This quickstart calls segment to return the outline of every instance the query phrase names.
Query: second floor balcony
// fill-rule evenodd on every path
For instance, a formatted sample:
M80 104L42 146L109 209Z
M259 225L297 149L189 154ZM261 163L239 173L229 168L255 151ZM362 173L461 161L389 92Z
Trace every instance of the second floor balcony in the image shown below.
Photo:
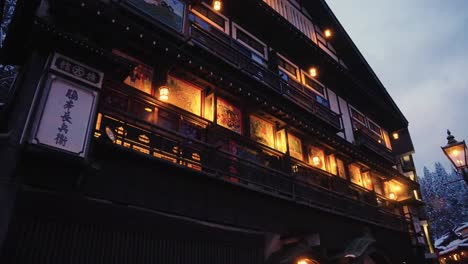
M165 110L165 106L156 101L157 109L145 102L145 98L137 96L130 102L109 96L104 93L95 130L95 138L100 142L141 154L149 158L172 165L176 168L188 170L236 185L322 210L399 230L405 230L405 222L400 213L398 203L350 182L345 178L334 175L290 156L282 152L257 143L249 139L216 126L209 122L186 114L178 115ZM135 115L140 107L143 118ZM154 111L158 112L157 118L153 115Z

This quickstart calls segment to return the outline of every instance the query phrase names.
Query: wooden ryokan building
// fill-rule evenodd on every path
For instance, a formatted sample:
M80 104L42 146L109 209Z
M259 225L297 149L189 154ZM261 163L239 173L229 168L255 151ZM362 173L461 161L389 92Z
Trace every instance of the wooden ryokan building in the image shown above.
M0 168L0 263L162 263L166 264L347 263L430 263L433 257L427 223L420 212L421 200L412 155L414 151L405 118L327 5L324 0L225 0L221 1L145 0L18 0L7 38L2 49L2 63L19 65L19 73L1 107Z

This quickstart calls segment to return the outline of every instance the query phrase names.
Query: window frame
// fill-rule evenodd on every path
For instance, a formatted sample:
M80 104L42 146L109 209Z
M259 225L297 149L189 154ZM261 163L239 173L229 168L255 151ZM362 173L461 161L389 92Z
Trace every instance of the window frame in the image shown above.
M382 132L383 134L381 126L380 127L377 123L366 117L366 119L368 123L368 129L374 133L374 134L378 136L382 139L383 139ZM380 132L380 134L373 130L370 125L371 124L379 128Z
M351 118L359 123L365 127L368 128L367 121L366 123L367 118L366 115L365 115L354 107L350 105L349 104L349 108L350 116ZM354 111L363 116L364 122L364 123L360 120L354 117L353 111Z
M291 133L287 133L288 147L289 156L294 159L298 160L302 162L304 162L305 157L304 154L304 147L303 142L301 138L301 137L295 135ZM291 147L290 140L292 140L293 139L297 139L300 144L300 148L301 154L300 152L301 158L296 157L292 155L291 154Z
M296 76L295 76L288 71L284 68L279 65L279 62L278 64L278 68L291 77L295 80L299 82L301 82L301 70L297 65L293 63L284 56L279 53L277 53L277 56L281 59L285 61L291 65L296 69Z
M204 106L205 89L199 86L176 75L174 75L168 74L166 77L166 81L165 85L169 87L170 90L172 88L170 84L169 85L169 81L171 78L186 85L196 89L200 91L200 109L198 109L199 113L199 114L191 112L192 111L182 108L182 107L167 101L165 103L169 104L182 110L190 113L196 116L201 117L203 118ZM155 99L159 100L158 96L159 95L155 94Z
M277 150L276 133L278 132L275 126L275 124L263 118L258 115L252 113L248 115L249 127L249 138L254 141L263 146L269 147L269 148ZM252 124L252 120L251 119L252 117L268 124L271 125L273 134L273 146L270 146L266 144L260 142L252 138L251 128Z
M239 43L265 60L268 61L268 46L262 41L234 22L232 22L232 38ZM241 40L237 38L237 30L241 31L245 34L252 38L264 47L264 53L262 54L258 51L246 43Z
M225 20L225 23L224 28L214 22L209 18L200 13L192 7L190 8L190 12L192 12L192 13L211 25L225 33L225 34L230 35L230 21L227 17L223 15L219 12L215 11L212 7L204 2L201 2L201 6L202 5L207 8L211 11L217 15L219 15L221 17Z
M315 78L305 71L301 69L301 83L306 87L314 92L318 95L322 97L326 100L328 101L327 95L326 93L326 89L325 85L324 85ZM323 88L323 93L320 92L315 89L307 84L305 79L306 77L311 79Z

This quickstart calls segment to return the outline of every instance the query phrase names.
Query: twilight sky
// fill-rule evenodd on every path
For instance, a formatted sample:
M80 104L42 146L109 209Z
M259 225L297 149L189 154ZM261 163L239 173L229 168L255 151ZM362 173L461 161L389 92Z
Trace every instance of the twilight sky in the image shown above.
M440 161L448 168L449 163L439 147L446 144L446 129L450 128L457 140L468 140L468 0L463 0L326 0L336 16L373 69L410 123L410 130L416 151L415 160L419 176L421 177L423 165L433 170L434 161Z

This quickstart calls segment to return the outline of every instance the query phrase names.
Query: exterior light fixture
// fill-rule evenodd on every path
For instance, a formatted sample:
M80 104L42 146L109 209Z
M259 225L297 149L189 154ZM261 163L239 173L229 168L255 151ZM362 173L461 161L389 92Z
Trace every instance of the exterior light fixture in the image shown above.
M333 32L329 29L325 29L324 32L324 36L327 38L331 38L333 34Z
M320 263L316 261L311 259L300 259L295 263L298 264L318 264Z
M153 112L153 109L149 107L145 107L144 110L147 112L151 112L149 113Z
M448 134L447 138L448 142L446 146L442 147L442 149L445 154L455 167L460 170L461 169L467 168L467 146L465 142L465 141L458 142L454 137L448 129L447 134Z
M398 140L399 138L399 134L396 132L392 134L393 138L393 139Z
M318 71L316 67L311 67L309 70L309 75L312 77L317 77L318 75Z
M212 5L213 9L216 11L220 11L222 8L222 1L220 0L213 0Z
M314 165L315 166L319 166L321 165L321 161L319 157L316 156L312 158L312 162Z
M159 100L164 101L168 101L169 99L169 88L166 86L161 86L159 89Z
M444 153L464 179L468 186L468 151L467 146L464 140L460 142L456 140L449 130L447 130L447 141L448 139L447 146L441 147Z

